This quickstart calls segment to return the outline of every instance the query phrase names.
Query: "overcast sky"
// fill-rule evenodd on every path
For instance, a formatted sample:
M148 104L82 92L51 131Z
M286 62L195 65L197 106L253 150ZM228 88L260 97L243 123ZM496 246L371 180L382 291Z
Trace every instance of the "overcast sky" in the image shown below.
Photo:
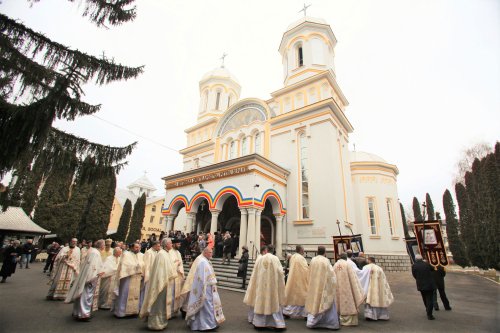
M500 2L496 0L309 0L308 16L324 18L331 26L337 40L335 64L338 82L350 104L345 113L355 129L350 138L350 148L376 154L399 167L398 187L400 199L406 207L410 206L413 195L424 201L426 191L430 193L437 211L441 209L442 194L446 188L451 188L456 163L463 149L481 141L491 144L500 139ZM137 19L133 22L109 29L98 29L81 15L82 7L64 0L44 0L31 6L27 0L2 0L1 12L20 20L35 30L58 42L93 55L105 54L118 62L131 66L145 65L145 73L137 79L101 87L86 86L86 101L102 105L102 110L97 116L125 128L128 132L93 117L80 118L71 123L57 122L56 127L103 144L124 145L139 140L138 147L129 159L129 164L118 176L118 187L124 187L147 172L159 195L164 192L161 177L182 171L181 157L176 151L186 147L185 129L196 123L199 99L198 82L204 74L219 65L222 53L227 52L226 66L238 79L242 87L241 98L254 97L268 100L270 93L283 87L282 66L278 48L282 35L289 24L301 18L303 1L230 0L226 1L150 0L138 1ZM144 136L163 145L151 143Z

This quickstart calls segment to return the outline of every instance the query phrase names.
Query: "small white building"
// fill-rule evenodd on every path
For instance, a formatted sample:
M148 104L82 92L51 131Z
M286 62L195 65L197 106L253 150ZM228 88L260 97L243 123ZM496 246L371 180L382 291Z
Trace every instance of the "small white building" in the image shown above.
M271 93L271 99L249 98L240 100L241 86L237 79L224 67L217 68L203 76L199 84L200 100L197 124L185 130L187 137L187 147L181 151L185 171L164 177L167 192L162 212L167 218L166 228L187 231L220 231L231 230L240 236L240 247L246 244L251 249L259 248L261 242L276 244L278 256L286 247L301 244L312 250L320 244L332 245L332 235L339 235L338 220L343 234L361 234L366 252L373 254L406 257L406 253L397 190L398 167L373 154L348 151L349 136L354 130L347 113L348 102L336 80L334 62L336 38L330 26L322 19L305 17L287 27L279 46L279 52L283 62L284 87Z

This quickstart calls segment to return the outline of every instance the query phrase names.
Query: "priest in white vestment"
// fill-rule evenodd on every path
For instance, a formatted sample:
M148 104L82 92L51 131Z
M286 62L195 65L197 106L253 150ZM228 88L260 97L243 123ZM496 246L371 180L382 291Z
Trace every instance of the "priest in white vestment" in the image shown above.
M368 265L363 266L363 271L369 272L369 282L365 292L367 296L364 311L365 318L369 320L389 320L389 314L388 307L394 302L394 298L384 272L382 268L375 264L375 258L369 256L368 261Z
M143 259L144 263L143 268L143 284L141 293L146 296L149 282L150 274L152 266L157 255L161 249L160 241L153 241L151 247L144 254ZM139 305L140 310L142 308L142 304L143 296Z
M328 258L326 258L326 250L324 246L318 246L318 255L311 260L309 271L309 284L305 306L307 313L307 322L306 326L309 328L315 328L340 329L339 318L335 304L337 284L333 268Z
M309 282L309 267L304 255L304 248L300 245L296 245L296 254L293 254L289 260L289 273L285 288L285 306L283 309L283 315L293 318L304 318L308 315L305 311L305 303L307 295L307 291Z
M143 319L147 318L147 327L151 330L162 330L166 328L171 317L172 309L171 297L170 293L176 270L175 265L171 260L170 256L166 251L168 239L164 238L161 245L162 249L155 255L153 264L150 267L148 278L148 285L139 316Z
M100 252L104 249L104 240L100 239L95 244L96 248L89 248L86 255L85 260L82 264L79 275L74 281L68 294L65 301L67 303L74 302L72 315L75 319L87 321L90 320L92 312L98 310L99 279L103 272L103 265Z
M197 256L195 260L192 262L187 276L183 284L181 292L182 305L181 310L184 319L187 311L187 307L189 298L189 294L191 290L194 280L195 273L197 269L197 266L203 257L204 256Z
M51 279L49 282L50 287L46 298L49 300L65 300L68 292L70 289L71 283L78 274L80 267L80 256L81 258L80 250L77 246L77 239L73 238L68 246L62 248L54 259L55 267L54 271L52 272Z
M117 276L118 282L117 289L114 290L115 298L113 304L112 310L115 316L119 318L130 316L138 315L140 310L139 306L141 301L141 293L143 280L142 277L144 261L143 260L143 255L140 251L140 244L135 242L131 248L123 253L117 270Z
M171 317L176 316L180 309L182 305L183 301L181 296L182 290L182 285L185 277L184 272L183 263L181 254L178 249L180 246L180 240L173 238L167 246L168 248L168 253L171 257L171 261L175 264L175 273L174 280L171 286L172 290L171 292L172 298L172 312Z
M111 308L113 297L113 292L116 287L116 274L121 255L122 255L122 249L119 247L115 247L113 250L112 255L107 257L103 265L103 275L101 276L98 307L101 309L105 309L109 310ZM102 257L102 251L101 253L101 259Z
M285 300L285 285L283 268L279 259L271 252L275 249L269 244L268 249L264 248L261 252L263 255L256 260L250 280L244 299L244 303L250 307L247 320L257 328L261 328L265 327L285 330L286 326L282 311Z
M186 310L186 320L191 330L195 331L212 330L216 328L225 321L220 298L216 286L217 282L212 265L209 260L212 258L212 249L206 246L202 253L199 257L201 257L195 268L192 285L191 286Z
M348 262L346 253L342 253L339 260L334 265L334 271L338 286L336 296L336 304L340 317L341 326L354 326L358 325L358 308L364 302L365 298L364 292L356 273Z

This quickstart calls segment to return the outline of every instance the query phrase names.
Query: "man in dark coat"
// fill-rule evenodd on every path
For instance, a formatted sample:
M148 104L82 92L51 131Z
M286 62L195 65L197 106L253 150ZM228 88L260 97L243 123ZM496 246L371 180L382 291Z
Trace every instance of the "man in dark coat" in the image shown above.
M427 316L429 320L434 320L435 318L432 313L433 311L433 293L436 288L434 279L433 274L433 267L428 263L423 260L421 255L415 255L415 262L412 267L412 274L416 281L417 288L421 293L424 304L426 308Z
M4 256L3 263L2 267L0 271L0 275L2 279L0 283L5 283L8 276L9 277L15 273L18 258L21 254L22 250L19 246L20 242L17 240L15 240L12 245L8 246L4 251Z
M25 268L28 269L29 269L29 265L33 251L34 251L33 241L32 239L28 239L26 243L22 246L22 259L19 263L21 269L24 262L25 264Z
M433 275L437 290L439 290L440 297L444 306L445 310L451 310L451 308L445 292L445 287L444 278L446 274L446 273L445 269L441 266L439 266L433 271ZM439 306L437 300L437 292L438 291L434 290L433 295L433 300L434 310L438 311L439 310Z
M47 255L48 255L43 271L45 274L49 269L49 275L52 271L54 263L54 259L57 255L60 249L60 245L56 242L54 242L48 247L47 251Z

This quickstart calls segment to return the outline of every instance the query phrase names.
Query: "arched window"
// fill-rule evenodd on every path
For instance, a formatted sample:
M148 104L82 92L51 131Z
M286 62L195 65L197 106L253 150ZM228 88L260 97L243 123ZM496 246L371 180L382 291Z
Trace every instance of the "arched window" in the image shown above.
M216 104L215 109L218 110L219 110L220 101L221 93L220 91L217 91L216 100Z
M244 156L246 155L248 151L247 146L248 142L247 137L243 137L241 141L241 155Z
M229 154L229 159L232 159L236 157L236 143L235 141L231 141L230 145Z
M231 100L232 98L231 97L233 96L229 95L228 96L227 108L229 108L231 104Z
M300 186L301 210L301 219L306 219L310 218L309 195L308 172L308 150L305 133L301 133L299 136L300 172Z
M261 145L262 147L261 136L259 132L255 134L255 140L254 138L255 146L255 153L260 154L261 154Z
M303 66L304 63L303 58L303 49L302 44L299 44L297 47L297 67L299 67Z

